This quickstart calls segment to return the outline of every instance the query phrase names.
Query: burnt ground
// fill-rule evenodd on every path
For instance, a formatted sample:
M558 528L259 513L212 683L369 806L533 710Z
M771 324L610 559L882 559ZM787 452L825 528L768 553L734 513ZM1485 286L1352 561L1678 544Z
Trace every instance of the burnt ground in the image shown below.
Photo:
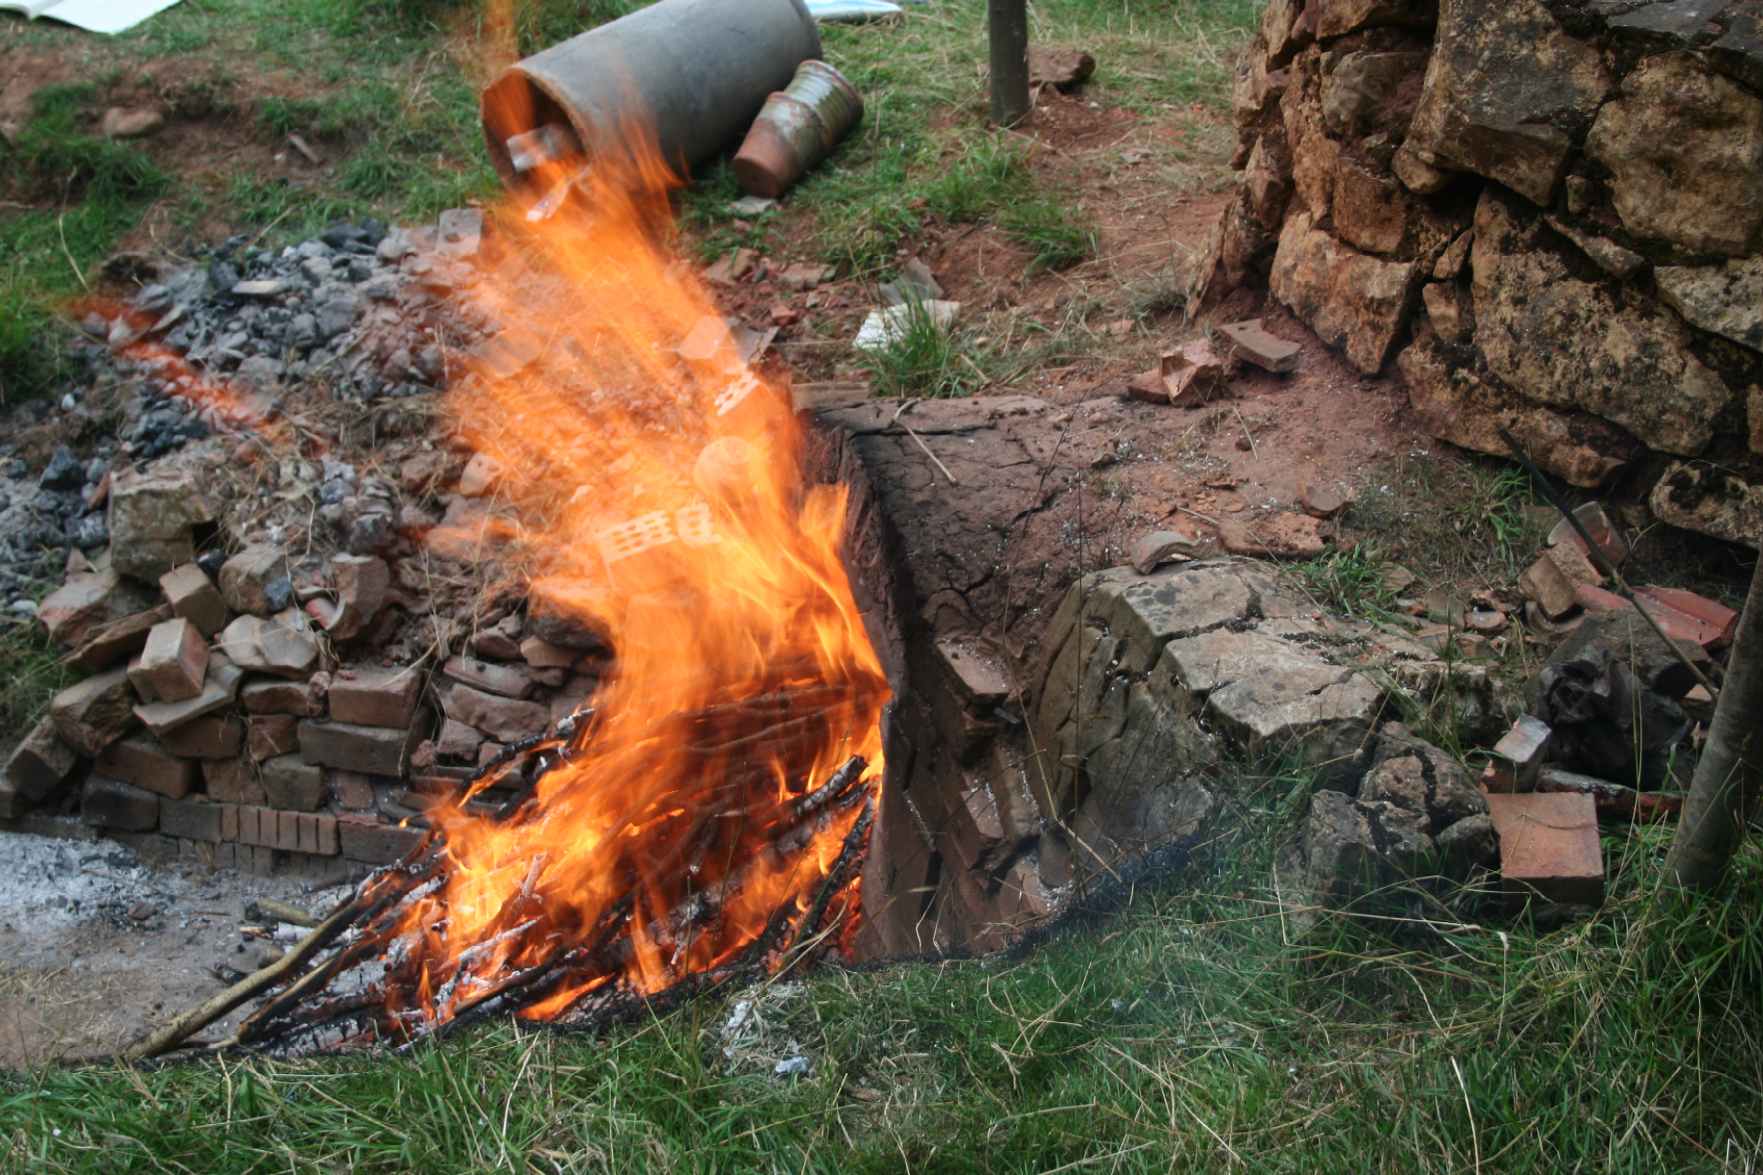
M1169 170L1146 164L1147 153L1195 134L1193 117L1161 122L1077 97L1047 95L1031 132L1030 167L1095 224L1096 256L1065 271L1028 273L1027 254L993 226L929 224L909 245L964 307L963 323L1005 354L1038 336L1070 341L984 387L986 397L1028 397L1037 403L1017 413L1006 398L975 409L989 421L963 424L956 404L926 406L928 442L956 475L950 483L893 418L897 404L849 410L834 420L877 437L878 465L893 482L890 508L914 530L907 541L935 547L940 569L918 588L923 599L958 610L960 625L1000 638L1019 661L1032 657L1038 619L1077 572L1119 562L1139 534L1168 527L1204 533L1217 522L1292 506L1307 483L1362 484L1368 464L1424 443L1390 381L1362 379L1281 311L1268 316L1273 332L1304 343L1303 363L1290 377L1243 372L1226 399L1193 410L1125 401L1124 383L1174 345L1200 333L1177 309L1156 309L1155 290L1179 279L1185 260L1200 251L1222 198L1200 186L1171 186ZM299 884L200 873L137 872L125 853L111 846L79 847L55 868L38 869L44 845L7 834L0 863L31 900L0 915L0 1066L98 1054L118 1046L148 1023L205 999L222 986L209 965L240 953L243 900L261 891L301 900ZM767 368L795 384L852 377L848 340L874 300L867 282L846 278L807 295L764 277L719 292L728 312L760 328L779 303L801 309L803 320L781 333ZM202 183L203 161L242 151L268 169L299 169L256 123L222 112L193 117L152 149L168 162L187 150L192 183ZM773 269L815 259L807 225L789 223L788 205L768 258ZM97 875L120 878L99 900L55 907L69 886ZM127 247L176 253L150 214ZM29 80L7 82L5 102L58 75L48 62ZM33 429L31 448L45 453L60 440L54 417ZM949 542L947 520L983 542ZM214 234L186 223L175 230L180 239ZM996 405L1022 420L999 428Z

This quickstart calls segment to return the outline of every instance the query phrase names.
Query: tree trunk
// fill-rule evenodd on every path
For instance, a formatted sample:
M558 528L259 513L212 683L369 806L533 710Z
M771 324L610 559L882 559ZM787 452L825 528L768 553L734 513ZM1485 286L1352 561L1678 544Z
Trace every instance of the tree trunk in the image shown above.
M1026 0L988 0L991 116L994 124L1011 127L1029 115L1028 25Z
M1667 874L1681 886L1698 891L1714 890L1723 880L1731 857L1742 839L1747 818L1763 795L1763 559L1757 561L1704 751L1698 763L1680 823L1666 861Z

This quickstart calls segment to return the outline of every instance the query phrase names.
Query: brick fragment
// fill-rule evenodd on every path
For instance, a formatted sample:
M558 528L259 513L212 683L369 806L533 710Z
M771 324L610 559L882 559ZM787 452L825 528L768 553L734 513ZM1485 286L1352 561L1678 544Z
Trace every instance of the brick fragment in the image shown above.
M443 665L442 672L448 678L486 692L510 698L523 699L530 697L534 690L534 682L524 666L496 664L469 657L452 657Z
M338 819L337 828L341 855L350 860L376 865L396 863L418 846L423 836L422 830L397 826L377 821L344 816Z
M82 790L81 805L81 818L84 823L110 831L141 832L150 831L157 827L160 813L160 797L143 789L95 775L88 777Z
M62 647L76 648L85 644L104 626L148 610L154 605L152 599L135 585L123 579L115 571L105 570L71 578L39 603L35 617L45 628L51 640Z
M252 678L241 687L240 699L244 709L250 714L289 714L301 717L316 717L324 712L324 691L318 688L313 677L303 681L272 678Z
M447 716L505 742L515 742L527 737L543 733L550 721L550 709L540 704L496 696L462 684L454 684L443 694L443 707Z
M196 698L202 691L209 660L208 644L194 625L187 620L175 618L157 624L150 630L138 660L129 667L130 680L142 697L149 702L177 702Z
M1278 338L1266 330L1261 318L1221 325L1218 330L1227 342L1232 355L1273 373L1287 373L1297 369L1302 347L1297 343Z
M4 778L14 793L30 804L41 802L56 792L75 769L78 759L76 751L60 738L52 722L47 717L38 721L29 734L12 753L5 765Z
M128 783L171 799L180 799L194 789L198 773L196 762L178 757L168 751L148 733L138 733L119 740L97 757L94 769L102 776Z
M1558 562L1546 554L1538 557L1520 577L1518 583L1525 596L1534 601L1545 616L1552 620L1558 620L1579 606L1575 593L1576 584L1568 578Z
M581 657L579 652L554 645L536 636L529 636L519 642L519 653L529 666L539 669L560 668L568 669Z
M293 601L292 584L286 569L286 557L281 549L269 544L253 544L228 559L222 566L219 577L219 589L226 605L235 613L268 616L288 608Z
M207 842L219 842L222 838L222 806L202 799L177 799L163 798L160 805L159 829L163 834Z
M413 720L422 685L421 673L414 667L346 669L335 673L329 688L330 715L335 721L354 725L405 729Z
M162 605L110 622L98 628L66 659L69 665L88 672L95 672L123 664L141 651L152 628L173 617L169 605Z
M302 757L309 763L373 775L402 776L408 754L417 740L415 730L307 720L300 723L299 736Z
M206 637L212 637L224 627L227 621L227 609L219 590L196 563L184 563L161 576L159 583L174 615L190 622Z
M1493 747L1488 790L1502 792L1527 792L1532 790L1550 749L1552 732L1548 724L1531 715L1522 715Z
M214 713L230 705L236 696L242 674L229 660L217 654L211 657L209 671L202 691L197 697L183 701L150 703L134 706L134 714L160 737L187 723Z
M319 667L321 650L318 640L298 613L289 612L272 619L248 615L235 618L221 633L216 642L217 649L246 671L272 674L291 679L306 679Z
M334 770L326 773L331 793L340 807L355 810L368 810L373 808L375 796L372 778L357 772Z
M288 754L267 760L261 765L260 778L269 804L275 808L305 811L314 811L322 804L325 793L324 773L317 765L304 761L300 755Z
M1551 902L1596 905L1604 899L1604 875L1593 796L1582 793L1530 793L1488 796L1489 812L1499 836L1502 883L1512 900L1521 903L1533 895Z
M220 760L206 760L201 763L205 789L210 798L216 801L245 804L264 804L268 796L250 761L239 758Z

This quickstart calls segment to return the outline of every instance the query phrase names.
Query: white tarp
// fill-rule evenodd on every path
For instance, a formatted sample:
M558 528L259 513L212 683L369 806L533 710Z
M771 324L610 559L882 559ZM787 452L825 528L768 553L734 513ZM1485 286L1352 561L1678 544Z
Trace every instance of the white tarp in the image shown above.
M128 30L148 18L176 4L179 0L0 0L0 10L18 11L33 19L46 18L69 24L91 32L112 35Z

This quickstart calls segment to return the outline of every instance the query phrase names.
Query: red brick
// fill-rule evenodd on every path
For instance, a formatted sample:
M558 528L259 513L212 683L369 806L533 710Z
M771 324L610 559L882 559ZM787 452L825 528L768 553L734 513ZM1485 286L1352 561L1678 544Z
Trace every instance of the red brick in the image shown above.
M299 826L303 814L291 811L279 810L275 813L276 819L275 848L286 851L298 851L300 845Z
M126 661L142 650L151 628L173 616L169 605L159 605L151 610L109 622L92 633L67 660L74 667L90 672L111 668Z
M1488 768L1489 790L1507 792L1533 790L1540 770L1547 758L1552 740L1552 731L1546 723L1530 715L1522 715L1492 749L1493 759Z
M222 806L199 799L182 800L162 798L159 817L159 829L163 834L208 842L219 842L222 838Z
M100 775L129 783L173 800L180 799L194 790L197 774L197 765L194 761L179 758L169 753L150 735L141 732L114 743L98 756L94 767Z
M235 716L229 714L212 714L187 722L160 735L160 742L170 752L185 757L203 759L227 759L237 755L243 742L244 726Z
M1521 903L1532 894L1553 902L1596 905L1604 899L1604 875L1593 796L1582 793L1489 794L1489 811L1499 836L1503 886L1514 901Z
M314 680L296 681L277 679L254 679L245 684L241 691L241 702L247 712L253 714L289 714L301 717L316 717L323 713L323 692L316 688Z
M236 842L239 838L239 806L231 803L224 803L217 805L221 811L220 839L224 842Z
M130 681L146 701L185 702L202 694L209 658L207 642L193 624L181 618L168 620L155 625L149 632L138 661L129 666Z
M352 724L339 721L327 722L303 721L299 728L301 757L310 763L366 774L396 777L402 775L408 754L417 737L414 729ZM332 694L334 712L338 686L333 685Z
M351 860L372 864L390 864L399 861L421 842L423 830L412 828L403 828L377 821L343 817L336 822L341 855Z
M413 720L422 685L422 674L415 667L381 669L348 669L337 672L332 679L329 690L330 717L337 722L363 726L406 729Z
M174 615L189 621L206 637L211 637L227 623L227 609L218 589L197 564L182 564L159 578L159 582Z
M335 856L339 854L338 821L336 817L321 814L314 817L316 834L316 847L314 851L320 855Z
M324 772L317 766L303 761L300 756L290 754L273 758L262 764L261 779L269 803L279 809L310 811L317 809L323 802L325 791Z
M254 715L248 719L248 739L250 759L260 762L274 757L293 753L299 748L298 727L299 719L291 714L269 714L265 715Z
M49 716L62 740L83 754L94 757L139 723L133 708L134 695L124 670L112 670L86 679L59 692L50 702Z
M1644 599L1675 612L1707 627L1710 634L1703 647L1718 648L1730 643L1736 631L1739 615L1735 610L1688 590L1664 587L1646 586L1635 589L1636 594Z
M78 754L60 739L51 722L47 718L40 720L7 760L3 776L14 792L26 801L34 803L42 801L58 790L72 773L78 762Z
M1722 641L1721 629L1707 621L1680 611L1658 600L1642 597L1647 611L1669 640L1686 641L1705 649ZM1632 603L1618 594L1591 585L1579 585L1576 590L1576 600L1590 613L1623 611L1635 607Z

